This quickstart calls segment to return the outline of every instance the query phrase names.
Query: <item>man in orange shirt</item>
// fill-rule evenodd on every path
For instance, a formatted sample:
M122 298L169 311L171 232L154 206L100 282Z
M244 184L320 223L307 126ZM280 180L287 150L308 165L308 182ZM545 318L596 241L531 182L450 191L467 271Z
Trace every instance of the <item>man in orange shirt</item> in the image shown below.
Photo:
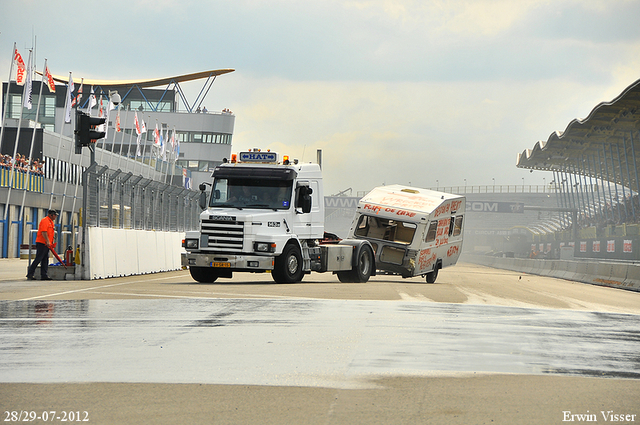
M34 274L38 264L41 264L41 280L52 280L48 275L49 250L53 246L55 227L55 220L58 214L56 210L48 210L47 216L42 219L39 224L36 240L36 255L34 260L28 269L27 278L29 280L34 280Z

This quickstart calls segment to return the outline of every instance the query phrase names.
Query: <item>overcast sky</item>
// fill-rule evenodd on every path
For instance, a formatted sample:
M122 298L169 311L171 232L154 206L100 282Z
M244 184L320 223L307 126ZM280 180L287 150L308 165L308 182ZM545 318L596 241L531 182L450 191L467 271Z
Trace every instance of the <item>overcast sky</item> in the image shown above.
M421 187L483 185L523 185L550 183L552 174L515 168L517 154L558 130L564 130L572 118L585 118L598 103L611 100L640 77L640 1L634 0L517 0L439 1L419 0L307 0L231 0L203 2L199 0L23 1L4 0L0 17L0 79L7 80L14 41L25 60L35 37L37 50L36 67L41 70L46 57L52 74L101 79L128 79L161 77L213 69L232 68L237 71L218 77L204 104L212 111L230 108L236 116L233 152L253 147L268 148L306 161L315 161L317 149L322 149L326 195L352 187L354 194L382 184L410 184ZM184 84L193 101L203 82Z

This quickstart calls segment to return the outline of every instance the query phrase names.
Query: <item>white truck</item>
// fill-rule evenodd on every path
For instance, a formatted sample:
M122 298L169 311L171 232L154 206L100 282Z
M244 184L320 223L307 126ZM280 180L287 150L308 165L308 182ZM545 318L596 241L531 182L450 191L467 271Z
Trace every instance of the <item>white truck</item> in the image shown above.
M357 240L366 240L370 242L375 252L375 262L377 269L404 277L425 276L427 283L435 283L439 269L456 264L462 249L463 235L463 217L465 210L465 197L441 192L398 185L376 187L360 200L348 237Z
M292 283L300 281L306 272L334 272L342 282L365 282L376 272L373 247L366 239L340 239L324 233L324 201L321 169L318 164L301 164L283 157L281 162L278 153L253 150L232 155L231 160L216 167L212 174L211 195L207 201L205 186L201 185L200 207L204 210L200 216L200 230L187 232L183 244L186 251L181 258L182 265L188 267L194 280L204 283L214 282L217 278L230 278L234 272L270 272L277 283Z

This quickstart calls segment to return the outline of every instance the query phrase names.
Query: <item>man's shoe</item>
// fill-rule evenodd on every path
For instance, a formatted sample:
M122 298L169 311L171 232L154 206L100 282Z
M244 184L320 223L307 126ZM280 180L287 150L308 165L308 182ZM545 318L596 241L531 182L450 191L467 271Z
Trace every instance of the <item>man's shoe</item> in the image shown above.
M41 280L45 281L49 281L53 280L53 279L47 276L46 277L42 277Z
M26 276L27 280L35 280L35 277L34 276L30 276L28 275Z

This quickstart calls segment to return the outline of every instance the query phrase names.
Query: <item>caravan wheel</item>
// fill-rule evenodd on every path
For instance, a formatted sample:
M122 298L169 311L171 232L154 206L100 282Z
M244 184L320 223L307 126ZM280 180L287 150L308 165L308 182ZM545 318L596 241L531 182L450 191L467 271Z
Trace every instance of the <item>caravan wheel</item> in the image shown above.
M438 273L439 268L436 266L433 271L426 274L426 282L431 284L435 283L436 279L437 279Z

